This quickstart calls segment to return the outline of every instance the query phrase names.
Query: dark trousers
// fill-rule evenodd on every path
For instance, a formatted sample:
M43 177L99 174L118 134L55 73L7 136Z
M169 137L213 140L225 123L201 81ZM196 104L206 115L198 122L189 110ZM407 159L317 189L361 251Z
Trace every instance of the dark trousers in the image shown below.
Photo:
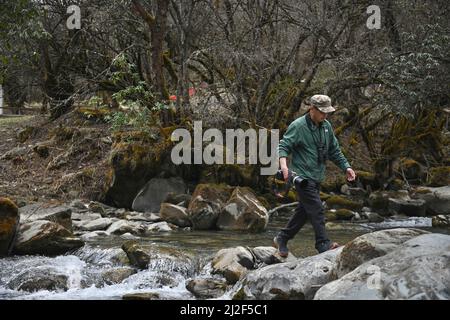
M278 235L281 239L288 240L292 239L297 234L309 218L315 233L315 240L316 242L315 247L319 253L326 251L330 248L331 244L326 232L325 225L324 209L320 197L320 184L310 180L306 186L296 186L297 195L299 202L294 214L289 221L285 228L282 229Z

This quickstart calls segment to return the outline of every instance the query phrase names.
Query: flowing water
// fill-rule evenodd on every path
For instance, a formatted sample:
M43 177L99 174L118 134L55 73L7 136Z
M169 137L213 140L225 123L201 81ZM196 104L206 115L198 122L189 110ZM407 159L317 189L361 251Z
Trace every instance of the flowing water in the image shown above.
M189 259L172 259L167 255L151 261L148 269L139 271L126 278L121 282L116 284L105 281L104 273L123 270L126 266L126 256L120 247L124 240L119 237L109 237L102 240L87 243L84 247L65 255L54 257L32 256L16 256L0 259L0 299L120 299L126 294L151 292L159 295L159 299L196 299L185 287L186 281L195 277L211 277L209 263L216 252L220 249L239 246L255 247L260 246L271 246L273 238L280 228L284 226L289 218L289 214L274 216L265 232L256 234L219 231L176 231L168 233L156 233L151 237L139 239L142 244L156 248L169 249L189 257ZM344 244L358 236L374 230L397 227L418 227L437 232L447 232L443 230L432 230L430 218L411 218L403 220L387 220L383 223L371 224L340 223L328 225L328 234L332 240ZM314 247L314 231L308 223L289 244L291 252L299 258L316 254ZM46 278L49 274L58 279L62 278L62 287L32 292L21 290L28 279L35 281L42 273Z

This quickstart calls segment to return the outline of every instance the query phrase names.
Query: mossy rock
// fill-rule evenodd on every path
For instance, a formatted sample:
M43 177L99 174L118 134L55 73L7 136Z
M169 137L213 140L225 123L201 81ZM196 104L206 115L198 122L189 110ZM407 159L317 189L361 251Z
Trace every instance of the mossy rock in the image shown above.
M354 212L350 210L346 209L339 209L335 211L335 214L338 220L351 220L354 215Z
M403 172L405 178L409 181L415 181L419 182L421 179L423 175L423 167L418 162L413 159L407 158L402 158L399 164L400 168L399 172Z
M114 205L118 207L130 208L134 198L140 189L152 178L159 174L161 164L167 160L170 155L171 148L171 144L161 140L151 143L144 141L134 141L128 142L121 141L113 144L112 150L110 155L109 164L112 170L112 183L106 195L106 202Z
M323 192L321 190L320 195L320 199L323 201L325 201L331 197L331 195Z
M441 167L434 167L429 170L429 174L428 185L432 187L439 187L446 186L450 185L450 166L445 166Z
M379 184L376 178L376 174L371 172L358 170L356 173L359 180L366 189L369 185L372 190L377 189L379 188Z
M362 203L356 202L341 196L334 195L332 196L326 200L327 207L331 209L348 209L355 210L357 211L362 209L363 205Z
M5 256L9 254L11 250L13 240L19 225L19 221L20 217L18 212L18 208L14 202L7 198L0 197L0 257Z
M405 182L403 180L396 178L390 183L389 188L389 189L394 191L403 190L405 189Z
M245 186L250 187L256 189L259 185L259 175L254 175L255 165L220 164L222 165L212 165L204 166L203 170L202 170L199 182L202 183L223 183L232 186Z
M324 180L321 184L321 189L325 192L339 192L342 185L347 183L344 175L337 175L335 176L331 175L327 175Z
M333 211L327 210L325 213L325 219L327 222L330 221L334 221L338 220L338 218L335 211Z

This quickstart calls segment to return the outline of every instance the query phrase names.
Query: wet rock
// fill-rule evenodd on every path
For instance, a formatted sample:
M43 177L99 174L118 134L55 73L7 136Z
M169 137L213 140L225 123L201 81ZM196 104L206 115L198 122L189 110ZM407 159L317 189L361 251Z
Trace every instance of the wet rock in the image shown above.
M159 222L162 220L161 217L154 213L146 212L142 212L130 211L132 212L127 212L125 215L125 219L131 221L138 221L155 222Z
M21 216L21 220L23 223L30 222L38 220L45 220L49 221L54 222L64 227L70 231L72 230L72 211L70 207L66 206L57 206L51 205L44 203L37 203L29 205L20 208L19 212Z
M450 236L441 234L425 234L413 238L399 245L393 250L385 255L368 261L338 280L329 283L321 288L315 295L315 299L320 300L409 300L450 300L450 274Z
M125 233L140 234L146 231L142 228L140 223L123 220L119 220L111 224L106 231L107 233L116 235L120 235Z
M137 272L135 269L127 267L119 267L121 268L117 268L109 270L103 272L101 276L105 283L108 285L118 284L122 282L127 278Z
M416 200L412 199L402 200L404 199L394 199L390 198L388 201L388 209L391 214L404 214L408 216L415 217L421 217L426 215L426 201L419 199Z
M19 214L18 207L9 199L0 197L0 257L4 256L9 255L13 246L14 239L16 234L19 227L20 216Z
M92 232L86 233L80 236L81 240L86 242L89 241L97 240L97 239L109 236L109 234L105 231L94 231Z
M336 259L342 249L341 247L318 255L294 261L267 266L248 273L233 290L232 294L233 299L240 300L295 300L312 299L319 288L332 280L332 273L336 264Z
M429 232L417 229L408 229L400 228L398 229L384 230L366 234L358 237L346 244L343 249L337 260L336 277L339 278L350 272L365 262L388 253L397 248L398 246L406 241Z
M131 240L124 243L123 242L122 248L125 253L126 253L131 264L141 269L145 269L147 268L150 261L150 255L146 253L146 250L145 250L140 246L138 242L134 240Z
M80 225L79 227L81 230L88 231L104 230L110 226L113 222L113 220L109 218L99 218L101 219L92 220Z
M158 293L150 292L146 293L137 293L127 294L122 296L122 300L156 300L160 299L160 297Z
M365 214L369 222L374 223L380 223L384 221L384 218L378 214L373 212L366 212Z
M215 229L218 218L222 208L232 193L232 188L225 185L207 184L199 184L196 188L192 196L192 199L189 205L188 210L189 216L192 222L193 229L202 230Z
M21 255L34 254L51 255L59 255L71 250L78 248L84 245L84 242L80 239L72 236L71 232L62 226L53 222L41 220L27 223L21 225L19 230L17 239L13 251L13 253Z
M146 235L150 234L153 232L169 232L177 228L176 227L175 225L172 225L164 221L165 222L161 222L150 224L147 228L145 232Z
M434 216L432 219L432 226L436 228L449 228L450 226L450 215L437 215L439 216Z
M217 223L217 227L222 230L245 231L260 232L266 229L268 223L269 217L267 210L261 203L251 189L249 188L236 187L233 192L230 198L221 211Z
M135 240L139 239L139 237L131 234L132 233L126 233L121 235L120 234L120 238L126 240Z
M223 281L212 279L192 279L187 282L186 289L190 292L196 297L202 299L208 299L217 298L223 295L227 288L227 284Z
M255 262L253 255L250 251L243 247L238 247L234 248L223 249L216 253L215 257L213 259L212 264L213 274L220 274L224 276L229 284L233 284L237 282L249 269L253 269Z
M134 200L133 199L132 209L136 211L145 212L159 212L161 203L166 199L169 193L182 194L186 192L187 188L184 182L181 178L167 178L169 179L154 178L149 181L139 192Z
M163 220L183 228L186 227L190 227L192 224L189 218L186 208L168 203L162 203L161 208L159 214Z
M265 265L267 265L279 263L289 261L297 259L290 253L287 258L283 258L278 255L280 254L277 254L278 250L273 247L253 247L255 248L250 248L250 249L254 256L255 260L255 266L259 267L258 264Z
M84 213L72 213L72 222L75 226L74 221L81 221L85 222L100 219L103 217L98 213L93 213L88 212Z
M16 276L8 283L8 287L13 290L33 292L44 290L53 291L66 291L69 289L68 282L68 276L59 272L55 269L48 267L36 267L32 269L25 270Z

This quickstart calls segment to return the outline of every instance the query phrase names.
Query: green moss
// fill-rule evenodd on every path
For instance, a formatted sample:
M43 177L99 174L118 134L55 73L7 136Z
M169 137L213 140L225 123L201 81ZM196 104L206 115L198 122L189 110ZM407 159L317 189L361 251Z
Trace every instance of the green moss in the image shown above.
M375 179L375 174L370 172L364 171L362 171L358 170L357 173L358 176L362 178L369 179Z
M432 193L432 191L426 188L419 188L415 190L414 193L419 194L427 194Z
M353 216L353 212L351 210L345 209L338 209L335 213L336 216L338 220L350 220Z
M82 116L83 117L89 120L93 119L94 120L104 120L105 116L111 113L111 109L108 107L94 107L84 106L76 109L76 112Z
M19 213L18 212L18 208L16 204L11 200L8 198L0 197L0 212L11 212L15 214Z
M429 176L428 185L433 187L437 187L446 186L450 185L450 166L444 166L442 167L437 167L431 168L429 172Z
M405 189L405 182L404 184L403 180L397 178L391 183L390 188L391 190L395 190L396 191Z
M325 212L325 220L328 221L336 221L338 218L335 212L331 211L329 211L329 210Z
M329 208L340 209L346 209L359 210L362 208L362 204L345 198L341 196L334 195L332 196L326 200L326 203Z
M331 195L323 192L320 192L320 199L323 201L325 201L331 197Z
M324 181L323 181L321 185L321 189L325 192L338 192L340 191L340 187L344 184L346 184L346 180L344 176L342 175L338 175L334 176L330 175L326 177Z

